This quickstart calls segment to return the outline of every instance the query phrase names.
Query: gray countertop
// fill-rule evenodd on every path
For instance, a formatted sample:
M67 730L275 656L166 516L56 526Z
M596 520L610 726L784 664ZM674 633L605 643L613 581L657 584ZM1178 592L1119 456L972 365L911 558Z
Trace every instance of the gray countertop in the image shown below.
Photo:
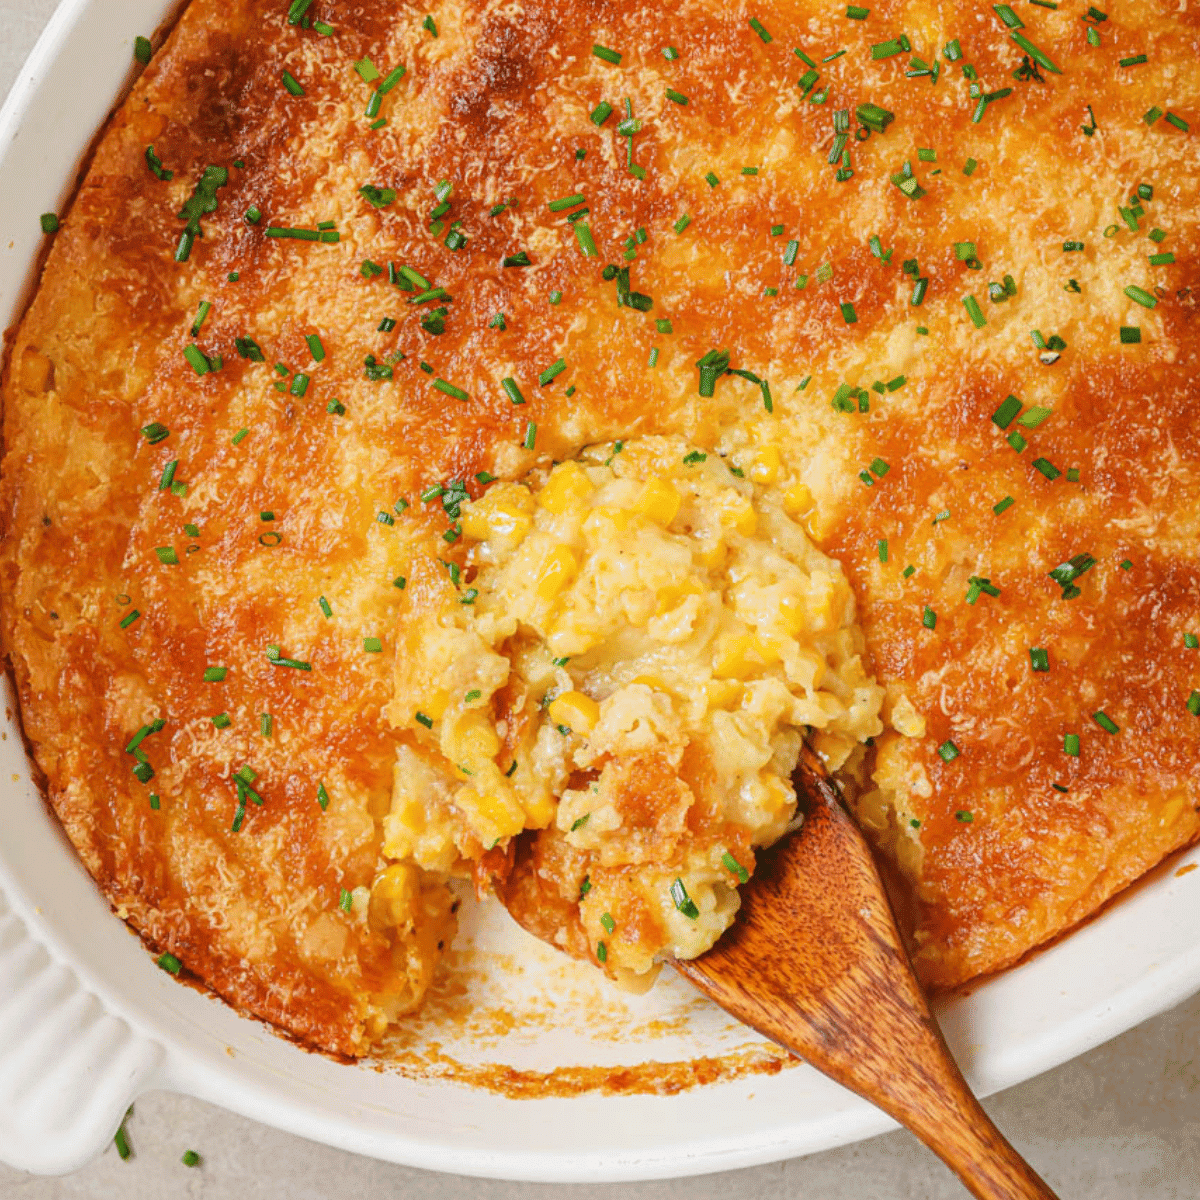
M988 1101L989 1112L1062 1196L1092 1200L1192 1200L1200 1191L1200 1003L1199 996L1087 1055ZM468 1180L383 1164L307 1142L175 1095L152 1094L139 1101L128 1127L135 1156L123 1163L111 1149L97 1162L62 1180L33 1178L0 1166L0 1200L66 1200L79 1197L148 1200L171 1196L265 1200L366 1195L493 1200L532 1200L560 1192L581 1200L615 1197L617 1189L603 1183L563 1187ZM864 1143L802 1159L698 1179L620 1186L620 1196L635 1200L813 1197L823 1200L956 1200L964 1194L935 1160L907 1133L892 1133ZM1 0L0 91L6 93L56 0ZM202 1154L202 1165L188 1170L179 1160L187 1148Z

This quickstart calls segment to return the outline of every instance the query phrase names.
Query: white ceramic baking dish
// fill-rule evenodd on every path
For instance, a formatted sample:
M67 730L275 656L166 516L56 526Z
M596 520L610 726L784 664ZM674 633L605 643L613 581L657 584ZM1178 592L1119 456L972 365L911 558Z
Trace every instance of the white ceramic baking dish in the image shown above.
M309 1054L166 975L106 907L32 782L11 700L0 753L0 1157L28 1171L65 1173L105 1147L130 1101L151 1088L184 1092L299 1134L368 1155L432 1169L506 1178L551 1181L631 1180L716 1171L794 1156L862 1138L888 1128L888 1119L804 1066L701 1087L670 1096L626 1094L510 1099L489 1090L337 1063ZM1169 1007L1200 987L1200 873L1178 874L1178 866L1200 860L1196 850L1166 866L1092 923L1027 964L938 1008L949 1039L976 1090L985 1095L1039 1073ZM535 1075L565 1066L608 1067L713 1057L762 1043L670 977L644 998L618 995L588 969L561 960L520 932L494 908L469 911L456 972L465 990L458 1005L480 1018L439 1026L436 1012L417 1025L410 1051L446 1054L464 1063L501 1064ZM60 208L71 193L81 155L130 76L133 35L152 31L169 13L164 0L63 0L0 113L0 315L11 326L26 300L40 243L38 214ZM487 1014L515 1013L515 1027L502 1035Z

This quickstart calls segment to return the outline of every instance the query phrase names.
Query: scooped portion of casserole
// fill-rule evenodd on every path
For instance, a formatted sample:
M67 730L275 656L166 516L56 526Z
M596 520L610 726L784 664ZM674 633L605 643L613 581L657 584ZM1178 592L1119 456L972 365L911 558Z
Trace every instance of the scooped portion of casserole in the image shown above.
M439 873L471 868L480 886L508 875L510 838L538 829L539 885L535 894L511 892L512 909L521 920L624 982L651 981L663 956L693 957L707 950L734 918L758 849L779 839L795 816L796 796L790 779L806 729L832 767L858 767L864 741L880 733L883 691L866 672L853 594L839 565L812 545L793 512L807 497L757 485L730 463L674 437L601 445L543 472L535 483L497 482L462 510L462 532L471 542L465 570L430 555L413 567L399 613L391 721L412 738L398 753L391 813L384 819L384 854Z

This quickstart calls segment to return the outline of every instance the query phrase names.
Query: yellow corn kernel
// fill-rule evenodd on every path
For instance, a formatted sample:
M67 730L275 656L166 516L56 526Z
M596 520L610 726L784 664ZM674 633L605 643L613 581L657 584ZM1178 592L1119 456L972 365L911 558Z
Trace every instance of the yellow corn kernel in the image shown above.
M520 541L528 534L532 524L530 516L510 504L498 504L484 508L477 504L468 506L464 504L461 509L461 522L463 534L475 540L498 539Z
M762 484L771 484L776 482L780 471L781 463L780 451L776 445L769 444L761 447L757 450L751 462L748 472L749 477L752 481Z
M806 513L812 509L814 503L812 493L808 486L802 483L798 483L785 491L783 499L785 511L793 517Z
M418 869L411 864L398 863L388 866L374 881L371 891L369 910L372 923L378 926L393 927L405 924L412 916L414 903L420 892L420 877Z
M427 697L422 706L421 710L423 714L435 720L440 719L444 714L449 705L449 695L445 689L438 688Z
M805 608L798 598L791 596L784 596L779 604L778 609L780 624L788 637L794 638L798 636L805 624Z
M792 804L795 800L795 793L784 780L772 772L767 771L760 774L759 779L763 786L765 806L771 814L776 814Z
M657 614L661 615L676 607L682 600L691 595L702 595L705 591L704 587L694 578L689 577L680 582L658 589L657 594Z
M554 820L556 813L556 805L553 797L547 792L540 792L537 796L522 798L521 803L526 816L525 828L530 829L543 829L548 827Z
M631 514L626 510L602 505L592 510L585 519L582 527L584 532L591 537L608 536L614 531L623 533L628 527Z
M709 570L716 570L724 564L727 554L727 548L723 540L717 539L712 542L703 545L699 553L699 560L704 567Z
M575 732L587 734L594 729L599 719L600 712L598 704L585 694L578 691L571 691L561 694L550 702L548 709L551 720L557 725L563 725Z
M682 498L674 486L661 478L655 477L646 482L633 506L634 510L664 526L668 526L677 514L682 502Z
M502 838L514 836L525 827L525 815L523 809L510 799L492 794L481 794L470 788L463 788L455 798L455 804L464 812L471 827L486 844Z
M744 690L743 685L735 679L710 680L704 684L706 705L709 710L734 708L741 703Z
M713 665L713 673L720 679L743 679L762 664L757 654L756 638L752 634L744 633L726 637L719 643Z
M732 526L736 531L744 536L751 536L756 532L758 519L751 501L733 489L727 489L718 498L721 521L723 525Z
M565 462L554 468L538 496L538 501L543 508L555 515L561 515L568 511L586 498L594 490L591 483L582 467L574 462Z
M780 661L782 646L778 639L755 635L754 640L754 650L763 663L767 665Z
M484 721L468 724L458 729L452 750L455 757L471 763L494 758L500 751L500 741L494 729Z
M544 560L536 582L536 594L542 601L550 601L557 597L576 575L578 570L578 561L569 546L557 545L549 553Z

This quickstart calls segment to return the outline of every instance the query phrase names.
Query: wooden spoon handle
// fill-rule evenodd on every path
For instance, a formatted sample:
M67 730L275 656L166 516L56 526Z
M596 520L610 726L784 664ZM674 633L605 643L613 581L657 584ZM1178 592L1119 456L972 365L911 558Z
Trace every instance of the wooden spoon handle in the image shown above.
M675 962L676 969L732 1014L905 1124L960 1177L978 1200L1057 1200L1052 1192L996 1129L972 1094L953 1059L914 976L871 854L817 756L805 745L796 776L808 810L801 831L771 851L772 870L760 865L753 887L745 889L739 918L712 949L698 959Z
M964 1085L964 1111L950 1111L945 1114L934 1139L928 1138L910 1122L910 1127L958 1176L971 1193L980 1200L1057 1200L1056 1195L1007 1141Z

